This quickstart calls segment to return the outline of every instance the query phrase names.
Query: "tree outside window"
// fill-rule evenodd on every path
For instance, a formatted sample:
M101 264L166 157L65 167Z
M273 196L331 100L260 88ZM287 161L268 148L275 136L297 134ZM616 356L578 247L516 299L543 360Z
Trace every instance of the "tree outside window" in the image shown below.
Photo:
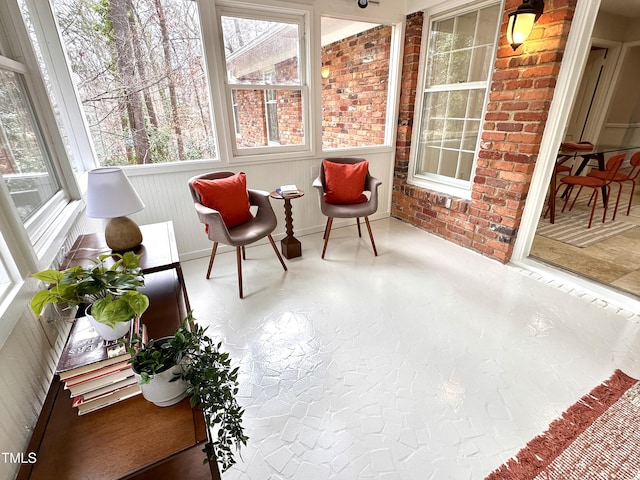
M197 2L188 0L53 0L53 7L74 77L76 89L86 116L100 165L150 164L201 159L216 157L207 84L197 6Z

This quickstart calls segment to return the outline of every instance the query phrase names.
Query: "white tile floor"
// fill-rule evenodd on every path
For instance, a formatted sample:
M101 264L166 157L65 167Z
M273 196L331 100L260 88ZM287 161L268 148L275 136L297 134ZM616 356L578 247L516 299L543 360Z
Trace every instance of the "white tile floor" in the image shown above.
M241 403L246 407L245 426L250 439L239 463L224 475L225 480L242 479L260 480L387 479L415 480L482 479L516 452L579 398L620 368L634 377L640 376L640 363L635 364L633 356L640 342L640 320L615 308L605 308L540 281L511 266L507 267L393 219L371 222L380 256L374 257L366 234L359 240L354 226L333 230L325 261L320 259L321 234L302 237L303 257L288 261L289 272L283 272L269 245L248 248L244 271L245 300L238 299L234 253L218 254L210 281L204 278L208 259L184 262L183 267L195 317L221 339L241 369Z

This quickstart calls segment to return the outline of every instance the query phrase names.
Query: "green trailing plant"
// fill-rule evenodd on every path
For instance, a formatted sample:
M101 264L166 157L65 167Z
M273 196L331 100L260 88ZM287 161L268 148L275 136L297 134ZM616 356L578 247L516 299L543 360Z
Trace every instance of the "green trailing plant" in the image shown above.
M49 288L37 292L31 299L30 307L39 318L47 304L66 304L70 306L91 305L91 315L98 321L113 328L117 322L127 321L144 313L149 305L149 298L136 289L144 285L144 278L139 263L140 256L132 252L121 253L112 253L100 255L90 266L74 266L62 271L50 269L33 274L34 277L48 284Z
M190 312L178 328L173 336L144 343L137 337L130 348L132 369L141 376L142 383L150 381L153 375L163 372L174 366L182 363L183 367L172 381L182 378L188 383L186 392L190 399L191 406L202 410L206 423L212 433L211 438L203 450L206 455L204 461L218 461L223 472L236 463L235 454L248 440L242 425L244 410L238 403L236 397L238 390L238 368L232 368L229 354L220 350L223 345L206 335L206 328L199 325Z

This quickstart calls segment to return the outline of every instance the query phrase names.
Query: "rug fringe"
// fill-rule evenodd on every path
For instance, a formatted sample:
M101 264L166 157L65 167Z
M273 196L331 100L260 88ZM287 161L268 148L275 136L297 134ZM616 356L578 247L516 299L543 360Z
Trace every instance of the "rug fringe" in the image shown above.
M547 431L531 440L519 453L489 475L485 480L531 480L560 454L603 413L621 397L637 380L630 377L620 370L616 370L611 377L582 398L575 404L565 411L560 418L553 421Z

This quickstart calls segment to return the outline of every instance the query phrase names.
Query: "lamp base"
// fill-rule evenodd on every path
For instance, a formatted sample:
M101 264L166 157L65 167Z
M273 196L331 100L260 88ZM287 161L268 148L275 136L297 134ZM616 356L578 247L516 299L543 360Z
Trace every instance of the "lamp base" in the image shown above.
M110 219L105 228L105 239L108 246L115 252L119 252L131 250L141 244L142 240L142 234L137 224L132 220L127 217L118 217Z

